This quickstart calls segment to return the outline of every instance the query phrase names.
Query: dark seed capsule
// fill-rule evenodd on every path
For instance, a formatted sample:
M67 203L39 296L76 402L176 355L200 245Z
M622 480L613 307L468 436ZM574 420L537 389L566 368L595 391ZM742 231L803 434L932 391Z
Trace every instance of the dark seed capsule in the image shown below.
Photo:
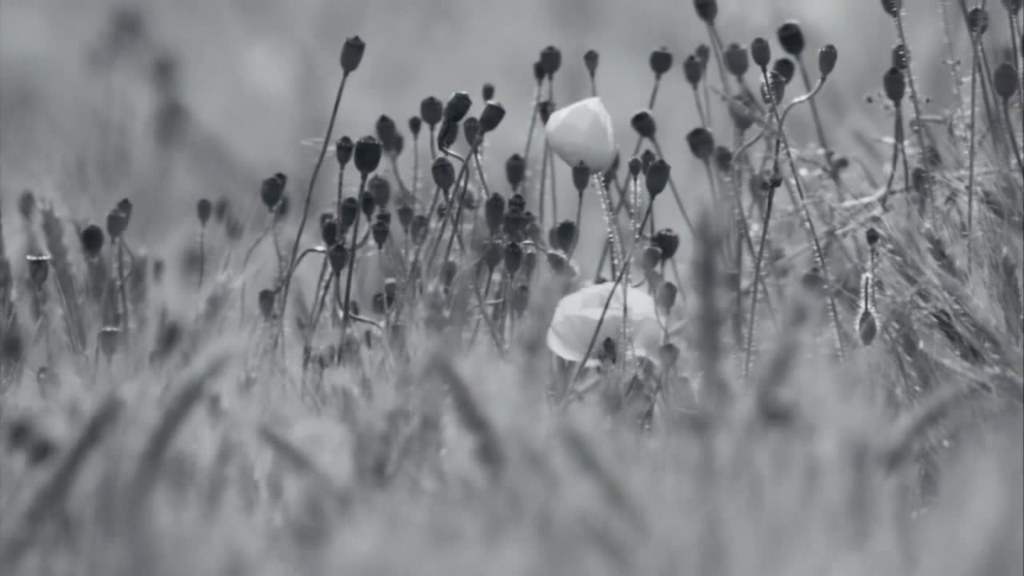
M545 76L544 68L539 59L533 64L532 69L535 80L538 85L541 84Z
M420 246L426 241L427 235L429 228L429 218L425 215L419 214L413 217L410 227L410 233L412 241L415 245Z
M658 264L662 261L662 251L658 246L651 244L646 246L642 254L642 266L645 271L653 271Z
M41 288L45 283L48 277L50 256L46 255L27 255L26 259L28 263L29 275L30 280L36 288Z
M577 241L577 227L575 222L571 220L564 220L557 225L554 229L554 240L553 245L564 253L569 253L575 245Z
M836 65L838 57L838 50L834 45L829 44L819 49L818 67L819 65L819 73L822 78L828 77L832 72Z
M667 162L662 159L656 159L651 163L646 172L645 185L652 199L662 192L665 188L671 175L671 167Z
M989 16L987 11L983 8L979 7L975 7L969 11L967 18L968 28L975 37L980 38L987 31L989 24Z
M993 84L995 92L1003 99L1008 102L1016 93L1019 89L1019 79L1016 71L1010 63L1004 63L998 67L993 76Z
M104 233L100 227L95 225L89 225L81 232L81 242L83 251L88 259L97 257L102 249L105 239Z
M903 72L895 68L891 68L885 74L883 78L883 85L884 91L888 99L896 105L900 104L905 94L905 78Z
M525 198L522 194L516 193L511 196L508 201L508 208L510 212L522 214L526 209L526 202Z
M687 142L692 153L699 159L703 161L709 160L714 152L715 144L714 137L710 131L702 127L698 127L687 134Z
M492 193L485 202L484 211L487 224L489 230L492 234L496 234L501 225L505 210L505 198L498 193Z
M505 168L507 181L514 191L522 182L525 176L525 170L526 168L524 159L518 154L514 154L506 160Z
M695 89L700 82L703 74L703 65L695 55L689 55L683 63L683 69L684 75L688 83Z
M452 94L448 101L445 105L443 115L445 120L450 122L457 123L461 122L467 115L472 105L471 97L465 91L460 91Z
M514 276L521 266L523 257L523 250L520 244L516 242L510 242L505 245L504 258L505 266L507 271L510 276Z
M125 198L117 202L116 208L122 212L129 221L132 215L133 207L132 203L129 199Z
M561 65L561 53L559 49L553 46L547 46L540 54L539 61L544 74L550 78L558 71Z
M327 247L331 247L339 242L341 234L339 224L335 216L330 213L321 214L320 224L321 238Z
M485 102L491 100L495 97L495 88L493 84L489 83L484 83L481 92L482 98Z
M202 198L197 203L197 216L202 226L205 226L212 214L213 207L211 203L208 199Z
M98 343L101 350L107 358L112 358L118 349L121 337L121 330L115 326L107 326L102 328L97 338Z
M124 232L127 226L128 219L123 212L115 208L108 214L106 226L108 235L113 239L119 238Z
M881 4L883 9L889 16L894 18L898 17L902 8L902 0L881 0Z
M657 288L655 294L655 301L659 308L665 312L671 311L675 304L678 292L678 289L674 283L666 281L660 283Z
M794 62L788 58L781 58L776 60L773 66L773 71L782 77L785 83L788 84L793 78L796 71L796 67Z
M442 101L432 96L430 96L421 101L420 108L420 118L432 128L438 124L442 120L444 107Z
M555 104L550 100L546 100L539 103L538 108L538 113L542 123L546 125L550 117L553 113L555 109Z
M379 164L382 154L382 147L380 142L374 136L365 136L357 141L354 150L354 165L364 178L376 170Z
M663 261L672 260L678 249L680 240L677 234L672 229L663 229L656 232L651 239L651 243L661 249Z
M502 260L504 255L504 248L500 241L490 241L485 246L484 250L483 261L490 271L493 271Z
M757 37L751 44L751 56L757 66L763 69L766 69L772 58L770 45L767 40L761 37Z
M267 210L273 210L282 199L287 181L287 177L282 173L278 173L266 179L262 183L260 192L262 201Z
M746 49L738 44L734 43L728 46L724 55L725 64L728 71L735 76L739 78L745 75L749 68L749 55Z
M572 168L572 177L575 189L581 197L588 185L590 177L590 171L582 161Z
M391 196L391 186L389 181L379 176L374 176L369 181L367 185L368 192L377 206L382 209L388 206Z
M874 227L869 227L865 234L866 240L869 246L876 246L879 241L881 236L878 230Z
M898 70L903 71L907 70L909 66L909 54L905 45L901 43L893 47L891 55L892 67Z
M799 57L805 48L805 39L801 28L798 22L794 21L788 21L779 28L777 33L779 41L785 51L794 56Z
M381 115L375 124L375 130L382 147L385 152L396 152L398 135L397 126L393 119L386 115Z
M634 156L628 163L628 168L631 178L636 179L642 171L643 167L643 162L638 156Z
M376 203L373 197L369 193L365 193L361 198L361 202L360 203L362 212L367 219L371 218L376 210Z
M360 202L354 197L347 197L343 199L341 207L341 217L340 222L342 230L346 230L352 226L358 216L360 209Z
M500 124L506 113L504 108L500 103L488 100L485 105L480 117L480 130L484 133L492 132Z
M762 83L762 97L766 104L773 105L781 105L785 93L786 81L779 73L772 71L768 73L768 79L767 83Z
M340 63L344 73L348 74L357 69L362 59L365 49L365 44L357 35L346 40L343 46L340 57Z
M860 314L858 320L858 333L861 341L864 346L870 346L878 334L878 329L877 320L874 313L869 309L864 309Z
M273 312L275 303L276 295L274 291L269 289L264 289L259 292L258 297L258 303L261 314L265 320L270 320L273 316Z
M336 274L340 273L345 268L349 261L349 250L341 243L332 245L328 253L328 260L332 270Z
M665 47L661 47L651 52L649 59L649 66L658 79L659 78L671 69L673 62L673 56Z
M371 227L371 231L374 242L376 243L380 250L389 237L389 226L387 222L382 220L377 220Z
M694 0L694 7L700 19L709 24L713 24L718 13L718 9L717 0Z
M648 110L641 110L634 114L631 119L631 126L641 137L650 139L654 137L656 130L656 124L654 119Z
M590 76L594 78L599 62L599 55L597 51L590 49L584 55L584 64Z
M648 171L650 166L657 158L653 151L646 149L641 153L642 171L645 175Z
M724 174L728 175L732 172L733 162L733 153L726 146L716 146L714 156L714 161L717 169Z
M413 207L409 204L403 203L397 209L397 217L400 225L405 233L408 234L411 224L415 214Z
M454 185L456 176L454 167L449 159L443 156L440 156L434 160L431 169L432 176L436 186L446 192Z

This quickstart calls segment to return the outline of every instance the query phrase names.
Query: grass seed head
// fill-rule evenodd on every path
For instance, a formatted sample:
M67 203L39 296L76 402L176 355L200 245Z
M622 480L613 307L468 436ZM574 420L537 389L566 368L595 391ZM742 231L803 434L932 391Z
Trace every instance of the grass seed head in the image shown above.
M365 43L357 36L347 38L343 46L340 57L340 63L343 71L346 75L354 71L359 67L365 51Z
M673 56L665 47L661 47L651 52L649 59L649 64L656 77L660 79L664 74L670 70L673 64Z

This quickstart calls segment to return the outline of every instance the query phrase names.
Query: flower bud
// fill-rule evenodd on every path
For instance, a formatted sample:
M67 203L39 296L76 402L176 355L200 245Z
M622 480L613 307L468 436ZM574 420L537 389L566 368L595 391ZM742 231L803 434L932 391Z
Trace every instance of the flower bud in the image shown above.
M381 144L377 139L372 136L365 136L356 143L354 151L354 164L357 169L364 178L377 169L381 158L382 152Z
M641 110L634 114L631 119L631 125L636 132L643 138L653 139L656 131L656 124L654 119L648 110Z
M1016 71L1010 63L1003 63L995 72L993 76L993 84L996 94L1008 103L1019 89L1019 79Z
M832 44L828 44L819 50L818 66L820 75L823 79L828 77L834 69L838 58L838 52L836 47Z
M509 184L513 190L517 189L524 179L526 167L523 157L518 154L513 154L506 162L505 167L506 177Z
M882 7L885 12L891 17L896 18L898 17L902 8L902 0L881 0Z
M464 136L468 144L472 147L477 145L477 140L481 132L481 125L477 117L469 116L462 122Z
M340 222L342 230L346 230L354 224L360 210L360 201L354 197L347 197L342 200L340 215Z
M649 59L649 64L656 77L659 78L672 68L673 60L673 56L665 47L661 47L651 52Z
M579 195L581 196L588 185L590 177L590 170L581 162L572 168L572 177L574 185Z
M330 213L323 213L320 219L320 226L321 238L326 246L330 247L339 242L341 235L339 224L335 216Z
M426 240L429 229L429 219L426 215L418 214L413 217L410 227L410 234L412 242L417 246L421 246Z
M729 72L738 78L742 78L749 69L749 56L747 50L738 44L734 43L728 46L724 54L725 66Z
M652 200L663 191L670 177L671 171L670 165L664 159L656 159L650 165L646 173L645 185Z
M362 59L365 49L365 43L357 36L346 39L341 52L340 61L343 72L347 75L357 69Z
M336 243L331 246L328 252L328 260L332 270L336 274L338 274L345 268L349 261L349 252L343 243Z
M752 42L750 50L752 59L763 70L765 70L771 61L771 51L770 44L764 38L758 37Z
M456 175L454 167L449 159L443 156L439 156L432 164L431 171L435 185L439 188L446 192L450 190L454 184Z
M386 115L381 115L376 122L375 127L376 133L383 150L390 153L396 151L396 143L398 136L397 127L393 119Z
M382 248L384 243L388 240L389 234L389 224L387 219L378 219L371 227L371 234L374 241L380 250Z
M691 151L697 158L703 161L708 161L711 157L714 151L715 145L714 137L710 131L703 127L699 127L689 132L686 138Z
M694 55L689 55L683 63L683 67L684 75L688 83L695 89L702 79L703 71L703 66L698 58Z
M672 229L663 229L656 232L651 239L651 243L661 249L663 262L672 259L678 250L680 240L677 234Z
M521 245L517 242L510 242L505 245L504 255L504 259L506 270L510 276L514 276L521 266L523 257L523 250Z
M384 178L375 175L368 181L367 188L370 196L378 207L385 209L389 203L391 195L391 186L389 181Z
M350 160L352 156L354 148L354 144L348 136L343 136L337 141L335 148L336 158L339 164L340 168L344 169Z
M104 234L101 228L95 225L90 225L82 230L80 239L83 251L88 259L95 258L99 256L101 250L105 240Z
M109 235L112 240L119 238L124 232L127 226L128 219L123 212L116 208L108 214L106 225L108 237Z
M709 24L713 24L718 12L717 0L694 0L695 9L700 19Z
M571 220L564 220L558 224L555 228L554 240L553 245L567 255L576 243L577 239L577 226L575 222Z
M905 94L905 78L903 73L899 70L895 68L890 68L883 77L883 85L884 91L888 99L896 105L900 104Z
M539 61L544 74L550 79L559 70L561 63L561 53L559 49L553 46L549 46L540 53Z
M776 60L773 66L773 71L779 75L784 81L788 85L795 75L796 69L794 62L788 58L781 58Z
M599 55L597 51L590 49L584 55L584 63L592 79L595 76L599 61Z
M784 50L786 52L799 58L805 48L805 39L801 28L798 22L792 20L785 23L778 29L777 33L778 39Z
M273 312L275 303L276 295L274 291L269 289L264 289L259 292L258 297L258 305L262 315L265 320L271 320L273 316Z
M612 123L610 116L598 97L592 97L578 102L554 112L546 123L545 130L548 142L556 154L570 166L576 166L581 162L593 172L601 172L608 168L614 160L616 153Z
M496 129L503 119L506 113L504 108L500 103L488 100L485 105L480 117L480 127L483 133L487 133Z
M429 96L421 101L420 108L420 118L432 128L440 122L443 116L443 105L441 101L433 96Z
M201 226L205 226L212 214L212 204L208 199L204 198L197 201L197 216L200 222Z
M445 120L450 122L457 123L462 121L468 113L472 105L471 99L467 93L463 91L459 91L452 94L448 101L445 105L443 115Z

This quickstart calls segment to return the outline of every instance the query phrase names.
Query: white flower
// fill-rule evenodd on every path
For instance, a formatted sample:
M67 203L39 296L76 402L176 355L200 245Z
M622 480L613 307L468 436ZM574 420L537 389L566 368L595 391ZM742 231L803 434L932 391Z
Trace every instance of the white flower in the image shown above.
M621 333L623 318L623 297L626 297L629 329L637 355L658 363L660 346L662 342L662 330L658 320L655 303L652 297L642 290L619 286L612 295L612 281L585 287L562 298L557 306L546 337L548 347L554 354L567 361L578 362L583 360L610 293L612 297L598 334L594 350L607 338L617 341ZM593 350L586 365L593 366L599 363Z
M547 140L554 152L573 168L581 162L593 172L602 172L610 167L616 155L611 117L598 97L591 97L555 111L550 116L545 128Z

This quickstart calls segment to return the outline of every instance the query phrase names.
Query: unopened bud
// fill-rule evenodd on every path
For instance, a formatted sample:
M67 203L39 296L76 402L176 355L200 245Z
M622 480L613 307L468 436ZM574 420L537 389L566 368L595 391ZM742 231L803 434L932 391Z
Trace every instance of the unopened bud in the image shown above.
M659 78L672 68L673 60L673 56L665 47L661 47L651 52L649 59L649 64L656 77Z
M357 69L362 59L365 49L365 43L357 36L346 39L341 52L340 61L343 72L347 75Z
M656 159L651 163L646 172L645 185L652 199L654 198L664 190L669 180L671 173L671 166L663 159Z
M365 136L356 143L354 151L354 163L356 168L364 178L377 169L382 155L382 147L380 142L372 136Z

